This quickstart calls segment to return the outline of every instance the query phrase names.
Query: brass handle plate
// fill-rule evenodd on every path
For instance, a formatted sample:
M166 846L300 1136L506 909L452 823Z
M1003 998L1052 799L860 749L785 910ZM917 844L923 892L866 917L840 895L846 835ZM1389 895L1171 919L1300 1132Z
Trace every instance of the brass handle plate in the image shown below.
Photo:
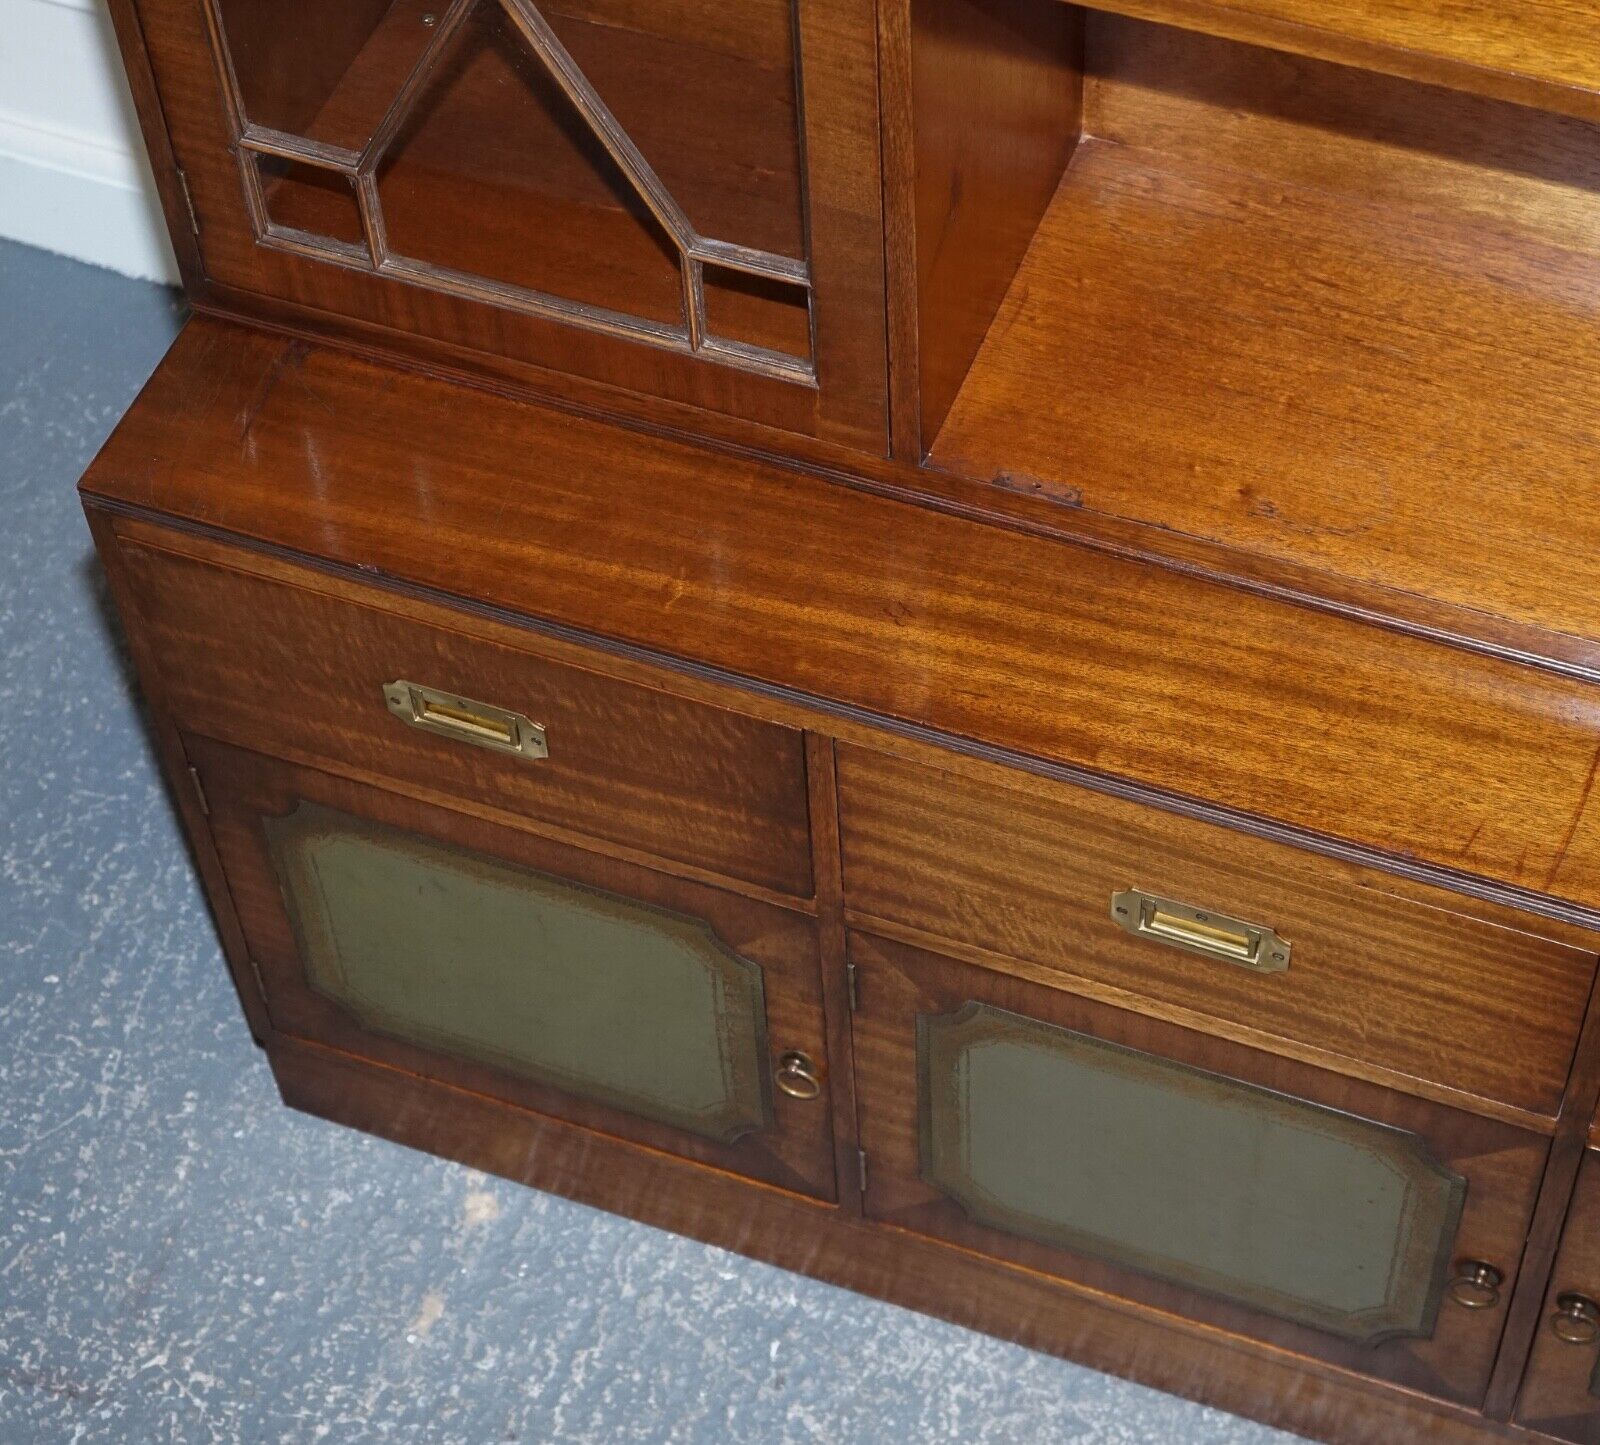
M384 686L383 695L389 711L407 725L458 741L534 761L549 757L544 728L518 713L400 679Z
M1447 1286L1447 1292L1453 1303L1470 1310L1481 1310L1490 1308L1499 1303L1504 1277L1502 1271L1487 1262L1472 1260L1460 1260L1456 1264L1457 1273Z
M804 1053L797 1051L788 1051L783 1054L778 1061L774 1076L778 1088L791 1097L801 1100L813 1100L820 1095L822 1086L814 1062Z
M1289 969L1292 945L1270 928L1135 889L1126 889L1111 895L1112 920L1130 934L1263 973L1275 973Z
M1600 1339L1600 1304L1588 1297L1573 1291L1559 1294L1556 1300L1557 1312L1550 1317L1549 1325L1556 1337L1566 1343L1577 1345L1590 1345Z

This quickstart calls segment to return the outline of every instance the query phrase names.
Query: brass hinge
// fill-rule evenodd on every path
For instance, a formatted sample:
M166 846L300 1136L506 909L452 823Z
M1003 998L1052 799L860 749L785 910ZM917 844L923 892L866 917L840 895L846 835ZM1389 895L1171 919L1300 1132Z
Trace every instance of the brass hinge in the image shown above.
M858 1149L857 1153L858 1163L858 1181L861 1194L866 1195L868 1179L868 1158L865 1150Z
M210 813L209 803L198 771L191 765L186 768L200 808L203 815L209 817Z
M185 171L180 168L175 171L189 217L193 234L199 237L200 229L197 211L193 200L191 191Z
M857 965L853 962L846 965L848 1007L851 1014L858 1010L858 974Z

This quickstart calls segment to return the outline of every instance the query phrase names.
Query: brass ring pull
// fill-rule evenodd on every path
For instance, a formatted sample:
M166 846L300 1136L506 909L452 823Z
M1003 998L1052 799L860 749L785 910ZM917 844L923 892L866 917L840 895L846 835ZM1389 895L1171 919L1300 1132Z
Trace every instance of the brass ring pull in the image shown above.
M1577 1345L1588 1345L1600 1340L1600 1304L1588 1297L1574 1292L1566 1292L1556 1298L1557 1312L1550 1317L1549 1325L1556 1337L1566 1343Z
M1457 1263L1458 1274L1450 1281L1447 1290L1450 1299L1461 1307L1471 1310L1488 1309L1499 1303L1504 1276L1500 1270L1484 1261L1462 1260Z
M814 1062L805 1054L798 1051L788 1051L783 1054L778 1061L774 1077L778 1088L791 1097L801 1100L813 1100L821 1094L822 1086Z

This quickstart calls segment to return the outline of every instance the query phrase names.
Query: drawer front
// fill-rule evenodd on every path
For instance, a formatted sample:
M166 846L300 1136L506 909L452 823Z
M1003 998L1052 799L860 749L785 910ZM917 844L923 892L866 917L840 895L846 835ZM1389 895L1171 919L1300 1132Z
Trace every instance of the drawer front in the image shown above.
M866 926L879 919L1143 998L1353 1061L1546 1116L1557 1114L1596 965L1592 953L1530 930L1515 930L1383 892L1383 875L1124 801L994 768L994 784L847 747L839 766L847 905ZM1176 903L1151 930L1129 933L1113 916L1113 895L1132 889ZM1251 948L1251 924L1288 945L1283 969L1265 948L1253 969L1228 955ZM1224 921L1220 946L1208 951L1195 912Z
M1550 1437L1578 1445L1600 1445L1600 1151L1590 1149L1584 1156L1545 1301L1541 1325L1535 1339L1515 1411L1516 1422Z
M211 828L273 1030L814 1197L835 1198L818 953L814 923L799 914L208 740L191 738L188 746L209 800Z
M638 687L387 612L379 592L365 606L318 591L314 575L295 586L134 543L122 546L145 631L174 716L189 730L276 754L287 751L439 795L476 802L799 897L811 892L804 752L800 733L643 687ZM543 727L548 757L514 756L402 723L388 708L384 689L400 680L527 718Z
M858 933L849 946L857 972L858 1008L853 1021L857 1094L871 1218L1247 1338L1465 1404L1476 1405L1486 1390L1548 1145L1543 1137L1015 978Z

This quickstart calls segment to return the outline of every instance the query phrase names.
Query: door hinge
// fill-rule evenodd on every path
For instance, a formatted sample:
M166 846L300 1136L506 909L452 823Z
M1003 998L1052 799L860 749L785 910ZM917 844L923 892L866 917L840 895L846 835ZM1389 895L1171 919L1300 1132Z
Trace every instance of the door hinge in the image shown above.
M854 1014L858 1008L858 971L857 966L854 962L846 964L848 1010Z
M200 228L197 211L193 200L191 189L185 171L179 167L175 172L188 214L193 234L198 237L200 233Z
M858 1179L860 1194L866 1195L868 1180L868 1158L865 1150L858 1149L857 1153L858 1167Z
M200 775L194 766L188 765L187 771L202 814L207 817L211 816L208 799Z

